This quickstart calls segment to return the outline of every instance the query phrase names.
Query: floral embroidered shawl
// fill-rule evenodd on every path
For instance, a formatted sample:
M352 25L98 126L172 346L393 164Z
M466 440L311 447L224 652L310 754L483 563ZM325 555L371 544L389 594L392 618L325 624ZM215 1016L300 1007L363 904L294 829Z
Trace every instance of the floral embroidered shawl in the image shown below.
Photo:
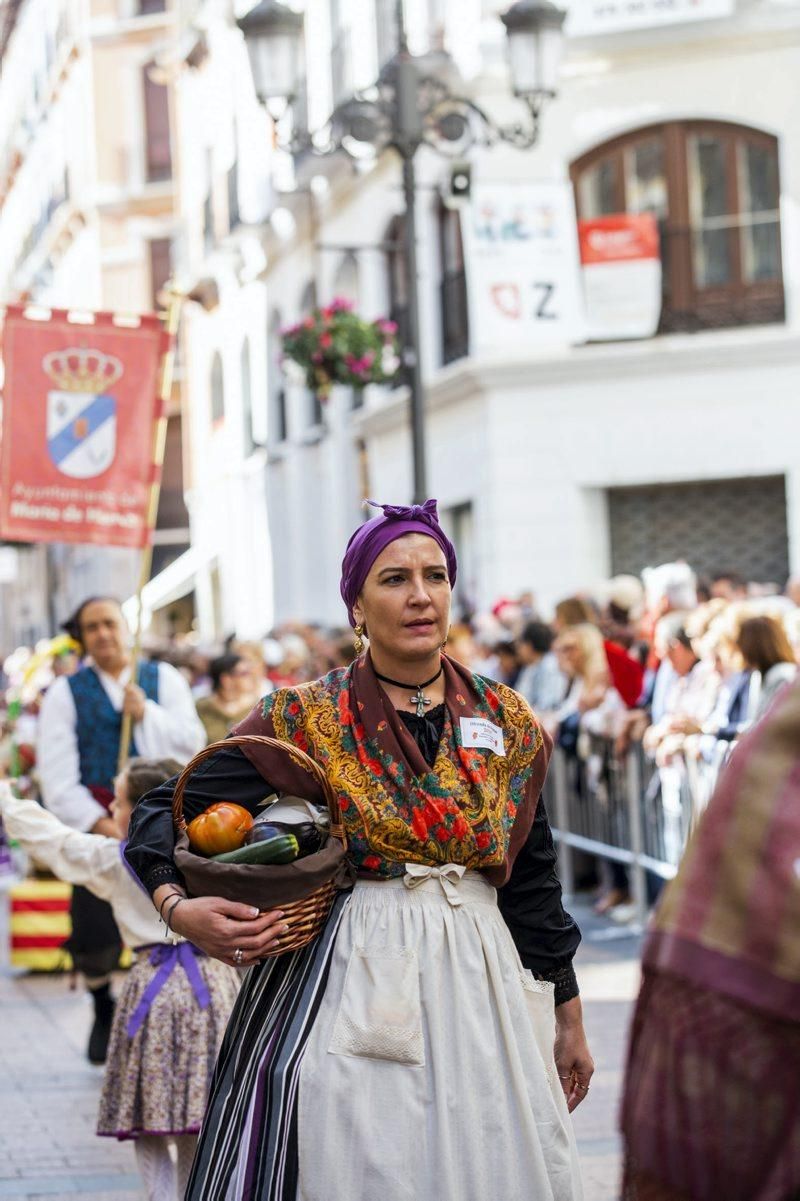
M484 870L491 883L499 887L508 879L514 858L530 832L547 767L552 741L541 729L526 701L511 689L475 675L453 659L443 656L446 716L437 760L431 769L377 679L368 651L347 668L335 670L320 680L294 688L284 688L267 697L236 729L236 734L263 734L297 744L324 768L338 795L352 858L360 871L384 877L403 875L403 863L443 864L449 862ZM317 786L291 758L270 747L245 747L244 752L273 788L322 802ZM464 746L460 726L461 717L486 719L503 731L505 755Z

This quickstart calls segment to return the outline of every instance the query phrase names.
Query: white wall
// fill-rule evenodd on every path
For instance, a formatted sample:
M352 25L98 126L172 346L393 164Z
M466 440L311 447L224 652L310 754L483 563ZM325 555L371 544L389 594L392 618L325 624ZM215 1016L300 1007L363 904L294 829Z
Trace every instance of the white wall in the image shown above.
M420 153L418 215L423 370L428 394L427 434L429 491L444 508L471 503L479 604L531 586L545 605L608 573L610 562L605 490L610 486L786 473L792 566L800 568L800 471L792 461L800 430L796 401L799 355L792 341L799 317L800 145L792 115L799 61L800 5L760 1L725 20L667 27L571 42L559 97L545 109L539 146L523 153L504 148L473 152L473 178L515 181L566 178L572 159L625 129L679 118L716 118L762 128L778 136L781 156L782 228L787 325L532 354L524 346L490 361L468 359L440 368L439 258L436 187L448 176L449 164L426 150ZM312 428L306 390L288 385L289 436L278 444L273 420L266 419L265 504L274 563L274 619L344 621L338 595L339 562L347 537L362 516L363 492L383 502L410 499L412 453L405 391L369 389L363 409L351 413L346 393L336 389L326 409L323 429ZM342 255L327 249L314 253L306 196L279 202L294 212L297 232L281 242L277 220L263 231L267 268L245 304L227 267L216 262L227 316L197 317L191 385L197 477L192 494L192 527L223 565L223 592L244 587L241 540L224 547L224 514L238 493L220 493L222 464L235 477L235 432L209 437L205 415L207 367L212 349L252 328L254 379L262 379L265 398L274 387L277 365L256 352L270 313L278 309L284 326L301 317L301 297L313 277L322 303L332 297ZM301 184L318 168L334 181L329 195L316 204L316 240L326 247L359 245L359 309L367 318L384 314L387 302L385 257L373 249L402 205L397 162L390 153L361 176L340 162L303 166ZM446 15L447 39L468 87L500 120L517 120L522 110L509 96L498 4L490 0L415 2L408 5L412 37L420 50L434 9ZM328 0L308 0L311 120L323 121L329 102L330 38ZM214 87L201 103L196 95L191 112L209 113L207 128L226 119L213 105ZM371 27L365 0L352 0L351 10L365 40ZM226 610L253 628L255 605L238 600ZM200 188L204 169L196 143L186 180ZM368 49L361 45L356 70L369 76ZM363 481L358 442L366 443L368 484ZM199 208L196 195L190 212L197 247ZM263 534L253 526L250 535L257 560ZM210 86L199 73L186 90Z

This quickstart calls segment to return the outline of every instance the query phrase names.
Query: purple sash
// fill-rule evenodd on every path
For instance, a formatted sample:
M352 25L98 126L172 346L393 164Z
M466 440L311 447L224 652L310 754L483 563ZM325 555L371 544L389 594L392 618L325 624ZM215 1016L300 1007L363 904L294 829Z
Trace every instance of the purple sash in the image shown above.
M177 964L181 966L189 981L196 1001L201 1009L207 1008L210 1002L210 997L196 961L196 957L204 956L204 952L192 944L187 942L154 945L151 949L149 959L151 964L159 969L149 984L127 1026L128 1037L133 1038L148 1015L155 1000L169 978Z

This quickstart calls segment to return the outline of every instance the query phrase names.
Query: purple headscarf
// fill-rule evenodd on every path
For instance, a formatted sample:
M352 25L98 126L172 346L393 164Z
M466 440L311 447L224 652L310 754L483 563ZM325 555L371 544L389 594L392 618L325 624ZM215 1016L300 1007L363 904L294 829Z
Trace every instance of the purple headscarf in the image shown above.
M383 510L383 515L374 517L359 527L349 540L342 564L341 594L347 608L351 627L356 625L353 609L368 574L374 562L387 545L405 534L418 533L432 537L444 552L450 583L454 584L457 573L456 550L438 523L437 500L429 499L423 505L403 506L384 505L368 500L369 505Z

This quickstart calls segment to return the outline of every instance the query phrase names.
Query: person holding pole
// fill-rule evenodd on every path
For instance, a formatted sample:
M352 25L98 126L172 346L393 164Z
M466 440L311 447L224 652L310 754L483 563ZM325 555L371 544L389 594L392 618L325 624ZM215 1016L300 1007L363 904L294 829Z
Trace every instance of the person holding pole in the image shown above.
M117 599L92 597L82 603L65 627L81 644L88 661L76 674L56 680L44 697L38 729L37 761L44 803L63 823L79 831L114 836L114 827L108 813L120 758L133 754L154 759L173 758L185 762L206 743L188 684L176 669L165 663L140 662L134 678L129 631ZM81 887L74 888L71 908L72 932L68 945L76 969L83 972L94 1003L94 1020L87 1052L91 1063L104 1063L115 1003L110 993L110 975L117 963L121 948L120 937L109 906ZM131 723L130 738L120 747L124 718Z

